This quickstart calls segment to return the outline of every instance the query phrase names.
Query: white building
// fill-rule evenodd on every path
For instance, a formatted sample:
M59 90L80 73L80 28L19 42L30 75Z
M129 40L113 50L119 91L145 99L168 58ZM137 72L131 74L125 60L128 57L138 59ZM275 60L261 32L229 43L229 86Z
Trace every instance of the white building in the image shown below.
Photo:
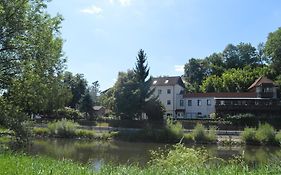
M152 86L155 90L153 95L158 96L159 100L161 101L165 108L166 109L165 116L170 116L174 117L178 116L180 117L184 117L185 113L185 102L183 96L185 87L181 77L177 76L173 77L163 77L153 78L152 82Z
M265 77L261 77L254 82L249 88L249 92L239 93L185 93L185 87L181 77L177 76L178 77L164 77L154 78L152 81L152 85L155 90L153 95L157 96L164 106L166 110L165 116L171 116L174 118L181 119L204 118L208 118L212 113L223 114L251 113L259 114L263 113L276 114L281 114L281 102L279 98L277 98L277 87L274 82L270 80Z

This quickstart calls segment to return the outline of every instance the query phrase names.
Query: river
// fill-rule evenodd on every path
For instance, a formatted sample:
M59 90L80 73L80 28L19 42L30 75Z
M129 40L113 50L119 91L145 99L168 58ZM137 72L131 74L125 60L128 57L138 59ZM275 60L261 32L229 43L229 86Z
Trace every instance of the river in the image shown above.
M83 163L88 163L95 168L99 168L103 163L124 164L129 164L134 163L143 166L150 160L150 150L164 149L165 150L172 147L172 145L155 143L137 143L133 142L111 141L94 141L84 140L62 139L37 139L24 151L31 155L41 155L50 157L61 160L62 159L70 159L76 162ZM228 146L206 145L202 146L194 145L186 145L187 147L200 148L204 147L211 155L225 159L243 155L247 162L265 162L272 159L281 158L281 147L246 146Z

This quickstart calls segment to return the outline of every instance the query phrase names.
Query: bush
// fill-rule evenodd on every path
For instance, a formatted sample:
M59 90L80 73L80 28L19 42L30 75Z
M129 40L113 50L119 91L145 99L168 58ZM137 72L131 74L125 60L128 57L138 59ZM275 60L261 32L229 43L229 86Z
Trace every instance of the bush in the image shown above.
M260 125L259 126L259 127L256 132L256 138L260 143L264 144L269 143L273 143L275 139L275 130L271 125L267 124L262 124Z
M281 131L277 131L279 132L275 135L275 141L280 144L281 144Z
M64 119L74 120L81 119L83 118L83 114L79 111L78 110L67 107L60 109L57 110L56 114L56 118L61 119L66 118Z
M166 121L165 129L164 130L164 134L165 134L167 138L166 139L170 141L175 141L173 140L178 141L183 137L183 128L181 123L177 121L173 121L173 120L168 118Z
M209 141L208 133L206 132L206 128L201 124L197 123L195 127L192 132L193 139L197 142L202 142Z
M36 127L34 128L33 129L33 134L41 136L48 136L49 132L49 129L47 128L42 128Z
M62 120L54 122L48 124L48 128L51 135L59 137L70 138L75 137L76 135L76 130L78 126L78 124L72 121L70 121L66 119L62 119Z
M78 129L75 131L75 136L81 138L95 138L96 136L96 132L93 130Z
M240 126L256 126L258 124L258 120L256 116L252 114L248 113L244 114L239 114L231 116L227 116L226 120L231 122L233 125Z
M257 141L255 136L256 134L256 130L257 129L253 128L246 127L242 133L241 132L241 136L242 140L246 143L252 143Z

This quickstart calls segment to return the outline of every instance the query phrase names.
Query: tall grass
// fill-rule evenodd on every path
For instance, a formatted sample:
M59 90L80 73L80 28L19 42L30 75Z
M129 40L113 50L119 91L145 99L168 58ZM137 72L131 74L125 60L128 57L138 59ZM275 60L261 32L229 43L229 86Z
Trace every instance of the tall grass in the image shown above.
M276 134L276 130L270 125L266 123L267 124L260 124L258 128L248 128L250 127L245 128L243 132L241 134L241 138L245 143L250 144L272 144L281 143L279 142L280 140L278 139L281 139L281 134L277 135Z
M216 129L213 127L212 126L208 132L205 127L202 124L198 123L197 123L191 134L195 142L200 142L198 143L207 142L212 142L216 141Z
M62 119L62 120L49 123L48 126L48 127L50 134L58 137L69 138L75 137L75 130L76 132L78 125L79 127L78 123L76 123L72 121L66 119Z
M180 174L187 175L206 175L204 174L215 175L219 174L221 175L244 174L258 175L265 174L280 174L281 168L281 162L277 161L266 164L257 164L253 167L249 166L242 158L238 158L231 160L224 160L208 155L205 150L197 150L185 147L183 145L177 144L172 149L165 151L160 151L152 152L152 160L144 167L140 167L136 165L115 165L107 164L102 166L101 169L94 171L91 166L83 165L75 163L65 160L59 161L43 157L34 157L18 154L4 153L0 154L0 174L11 174L28 175L32 174L49 175L49 174L56 175L88 175L93 174L102 175L124 174L143 175L159 175L163 174L176 175Z

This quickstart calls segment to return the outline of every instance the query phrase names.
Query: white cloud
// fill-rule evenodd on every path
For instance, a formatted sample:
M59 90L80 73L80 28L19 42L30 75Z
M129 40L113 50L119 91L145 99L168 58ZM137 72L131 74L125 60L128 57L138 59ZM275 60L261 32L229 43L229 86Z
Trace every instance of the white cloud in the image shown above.
M178 72L183 73L184 71L184 65L174 65L174 68L176 72Z
M132 0L109 0L110 5L111 4L114 4L116 2L120 5L126 7L126 6L130 6L132 2Z
M81 10L82 13L90 14L94 14L99 15L102 13L103 9L97 6L94 5L92 6Z

